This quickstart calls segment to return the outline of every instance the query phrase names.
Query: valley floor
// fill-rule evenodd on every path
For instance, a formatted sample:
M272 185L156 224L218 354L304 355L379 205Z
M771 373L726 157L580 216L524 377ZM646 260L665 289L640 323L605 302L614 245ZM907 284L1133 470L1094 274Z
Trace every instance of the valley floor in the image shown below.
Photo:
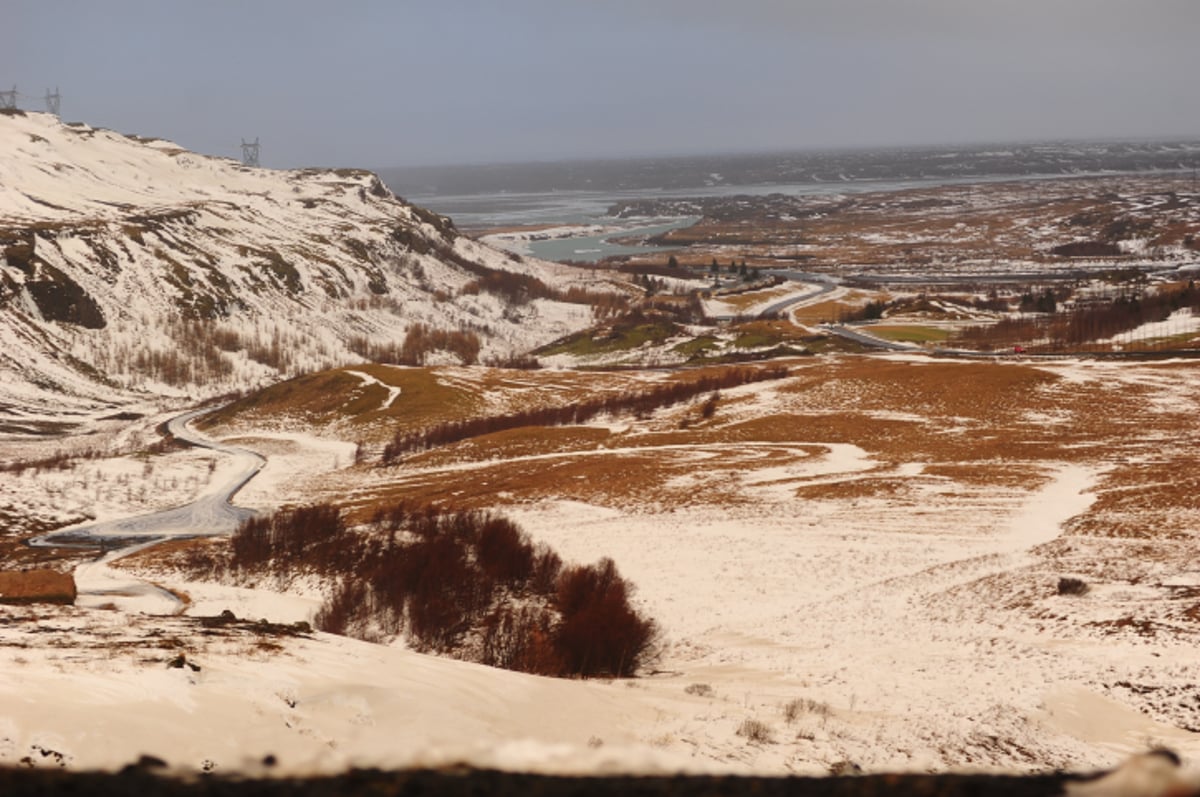
M664 628L664 651L654 670L629 681L563 681L506 672L306 630L321 593L303 576L275 591L187 581L152 553L80 568L76 607L0 607L0 763L115 768L148 752L181 769L257 772L265 755L277 757L276 772L338 771L349 765L397 767L455 763L547 772L662 772L823 773L848 762L870 771L1095 769L1161 743L1194 762L1200 757L1199 568L1196 564L1198 368L1192 363L946 362L917 355L812 357L790 362L789 378L723 390L710 418L693 403L587 425L503 431L378 465L378 452L393 430L454 412L477 414L556 404L675 378L666 372L612 373L367 366L343 370L338 394L280 390L217 416L207 435L264 454L269 464L236 498L250 509L333 500L361 520L380 502L402 499L498 509L573 562L609 556L638 588L637 603ZM148 479L200 493L220 454L189 449L148 459L140 478L130 458L97 461L92 488L79 492L67 471L6 477L0 500L17 505L59 483L58 516L81 513L120 473L132 494ZM1064 577L1086 584L1085 594L1060 594Z

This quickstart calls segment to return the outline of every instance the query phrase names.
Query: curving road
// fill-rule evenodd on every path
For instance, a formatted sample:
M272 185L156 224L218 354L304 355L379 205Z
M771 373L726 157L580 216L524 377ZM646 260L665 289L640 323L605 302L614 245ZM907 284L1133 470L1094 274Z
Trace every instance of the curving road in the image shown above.
M844 325L826 323L820 325L820 328L836 336L855 342L868 348L897 352L911 352L930 353L925 349L915 344L891 341L853 329Z
M168 421L168 430L177 438L193 445L229 455L234 460L218 472L219 476L199 497L185 505L144 515L85 524L39 536L28 541L29 545L47 547L70 547L109 550L171 538L224 535L232 533L243 520L254 516L255 511L231 505L231 498L262 469L267 461L257 453L211 440L192 430L188 424L211 409L192 410Z
M815 300L819 297L832 292L839 286L836 282L826 278L815 281L813 290L803 294L791 296L770 305L760 312L760 316L768 316L783 313L792 307ZM794 281L809 281L807 280L800 280L790 277Z

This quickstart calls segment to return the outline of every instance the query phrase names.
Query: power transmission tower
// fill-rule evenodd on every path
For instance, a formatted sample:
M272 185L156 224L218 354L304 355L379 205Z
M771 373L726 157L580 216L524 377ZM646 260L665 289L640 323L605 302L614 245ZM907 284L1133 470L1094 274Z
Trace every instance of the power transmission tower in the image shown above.
M55 116L59 116L60 106L60 95L57 85L52 95L49 89L46 90L45 100L47 111Z
M13 89L8 92L0 92L0 109L17 109L17 94L18 94L16 85L14 84Z
M257 136L252 143L242 139L242 158L244 166L255 167L259 167L259 140Z

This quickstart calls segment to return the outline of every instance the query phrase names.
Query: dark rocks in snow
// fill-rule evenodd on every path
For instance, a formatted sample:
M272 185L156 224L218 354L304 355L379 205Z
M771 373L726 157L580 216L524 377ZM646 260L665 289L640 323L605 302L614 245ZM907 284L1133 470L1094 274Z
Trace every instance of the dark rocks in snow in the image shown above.
M144 754L142 754L137 761L122 768L121 772L124 774L142 771L148 771L156 769L164 769L168 766L166 761L156 756Z
M187 661L185 654L181 653L167 663L169 668L181 669L185 667L189 668L192 672L198 672L201 670L201 666L191 662Z

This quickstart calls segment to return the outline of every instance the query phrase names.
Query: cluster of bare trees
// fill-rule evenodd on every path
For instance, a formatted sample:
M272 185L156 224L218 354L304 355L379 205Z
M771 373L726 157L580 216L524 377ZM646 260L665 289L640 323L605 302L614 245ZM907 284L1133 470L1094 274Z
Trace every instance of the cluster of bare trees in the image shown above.
M476 363L482 346L479 335L471 329L448 330L438 328L422 323L416 323L409 328L402 343L373 341L365 336L353 336L346 344L351 351L373 362L419 366L425 364L429 354L438 351L445 351L454 355L461 363L468 365Z
M164 331L167 341L161 349L147 344L144 337L132 342L116 344L109 349L93 352L93 358L98 369L111 376L137 374L174 386L215 383L234 375L234 363L225 353L244 352L246 358L283 373L296 371L295 352L303 347L302 341L294 334L278 329L245 333L208 319L173 318L167 321Z
M332 593L315 617L317 628L334 633L368 636L404 633L415 647L509 669L563 677L631 676L655 654L657 625L636 611L629 602L632 587L620 575L611 559L593 565L565 567L558 555L544 544L535 544L512 521L492 513L387 505L377 510L367 530L349 529L338 507L324 504L291 509L246 521L234 532L225 568L243 577L266 574L286 576L301 572L316 573L333 583ZM212 577L222 566L214 554L195 553L190 564L193 569Z
M1054 306L1052 311L1033 316L1003 319L995 324L970 327L961 332L959 342L982 349L1008 347L1016 345L1053 351L1078 350L1098 341L1111 339L1148 323L1164 321L1179 309L1189 309L1194 313L1200 310L1200 291L1190 282L1184 285L1162 288L1153 292L1123 293L1113 298L1080 303L1070 306ZM1050 309L1048 301L1042 309Z
M537 408L504 414L449 421L416 431L399 430L383 449L382 464L392 464L404 454L448 444L487 434L530 426L558 426L584 423L602 415L645 415L657 409L681 402L699 395L750 383L787 377L788 369L784 366L768 366L759 368L730 368L637 391L630 391L578 401L568 405Z

